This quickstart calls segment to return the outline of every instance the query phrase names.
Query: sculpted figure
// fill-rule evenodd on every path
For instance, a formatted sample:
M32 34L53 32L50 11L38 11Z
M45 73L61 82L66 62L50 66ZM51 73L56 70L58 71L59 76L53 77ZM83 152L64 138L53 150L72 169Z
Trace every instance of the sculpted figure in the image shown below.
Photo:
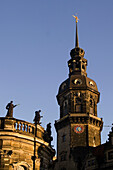
M37 111L35 111L35 116L34 120L35 124L40 124L40 119L44 116L40 116L40 114L41 110Z
M51 135L51 123L48 123L47 126L47 132L50 137Z
M6 109L8 110L7 113L6 117L13 117L13 108L17 106L18 105L13 105L13 101L11 101L11 102L7 104Z
M53 137L51 135L51 123L48 123L47 126L46 130L47 132L47 139L46 139L50 146L51 146L51 142L53 139Z

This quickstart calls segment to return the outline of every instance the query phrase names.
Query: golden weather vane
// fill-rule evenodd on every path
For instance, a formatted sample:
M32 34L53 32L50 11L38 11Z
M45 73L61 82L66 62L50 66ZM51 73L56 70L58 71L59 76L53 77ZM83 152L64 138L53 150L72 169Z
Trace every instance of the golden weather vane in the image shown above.
M78 18L77 16L71 15L76 19L76 23L77 23L79 19Z

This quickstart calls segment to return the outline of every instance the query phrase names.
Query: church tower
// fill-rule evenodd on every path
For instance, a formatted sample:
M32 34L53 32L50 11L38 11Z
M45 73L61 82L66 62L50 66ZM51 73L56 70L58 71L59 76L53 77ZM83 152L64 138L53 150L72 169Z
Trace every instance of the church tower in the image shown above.
M60 107L60 119L56 121L55 122L55 126L57 134L57 169L70 169L71 165L74 169L78 169L73 164L72 160L70 163L71 158L71 154L73 150L81 147L84 148L88 148L95 147L101 144L101 132L103 124L102 119L97 116L97 105L99 101L99 98L100 94L96 85L95 81L87 77L87 73L86 71L87 65L87 61L84 57L85 53L83 49L79 47L78 32L77 26L78 18L74 16L76 20L76 33L75 48L71 50L70 54L71 58L68 62L69 71L69 75L67 79L63 82L61 84L58 91L57 100ZM78 151L79 153L79 148Z

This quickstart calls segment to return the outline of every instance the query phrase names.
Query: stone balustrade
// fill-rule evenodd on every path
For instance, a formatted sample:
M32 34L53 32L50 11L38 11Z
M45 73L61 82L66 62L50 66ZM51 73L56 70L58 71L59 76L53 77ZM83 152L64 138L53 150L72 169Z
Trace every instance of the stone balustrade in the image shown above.
M15 131L15 132L27 135L34 136L35 134L35 125L36 124L32 123L26 121L13 118L7 117L0 117L0 131L2 130ZM43 138L44 130L45 129L38 124L37 127L37 137L42 138Z
M14 129L17 131L22 131L28 133L35 134L35 125L31 123L25 121L19 120L16 119L16 122L14 124Z

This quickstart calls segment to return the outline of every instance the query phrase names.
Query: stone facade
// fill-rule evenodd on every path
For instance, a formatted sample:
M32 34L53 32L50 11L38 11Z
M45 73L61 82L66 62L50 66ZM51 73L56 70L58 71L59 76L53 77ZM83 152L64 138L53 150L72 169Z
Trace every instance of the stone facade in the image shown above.
M84 161L84 165L83 169L86 170L93 170L91 169L96 170L113 170L113 128L112 126L112 130L109 134L109 138L107 142L95 148L92 148L86 156L86 159Z
M44 140L45 131L43 127L38 124L37 125L37 133L35 138L35 124L9 117L1 117L0 120L0 169L3 170L32 170L33 168L34 148L35 146L35 157L36 155L35 164L35 169L37 170L42 169L46 170L50 169L50 165L54 156L55 152L46 140Z

